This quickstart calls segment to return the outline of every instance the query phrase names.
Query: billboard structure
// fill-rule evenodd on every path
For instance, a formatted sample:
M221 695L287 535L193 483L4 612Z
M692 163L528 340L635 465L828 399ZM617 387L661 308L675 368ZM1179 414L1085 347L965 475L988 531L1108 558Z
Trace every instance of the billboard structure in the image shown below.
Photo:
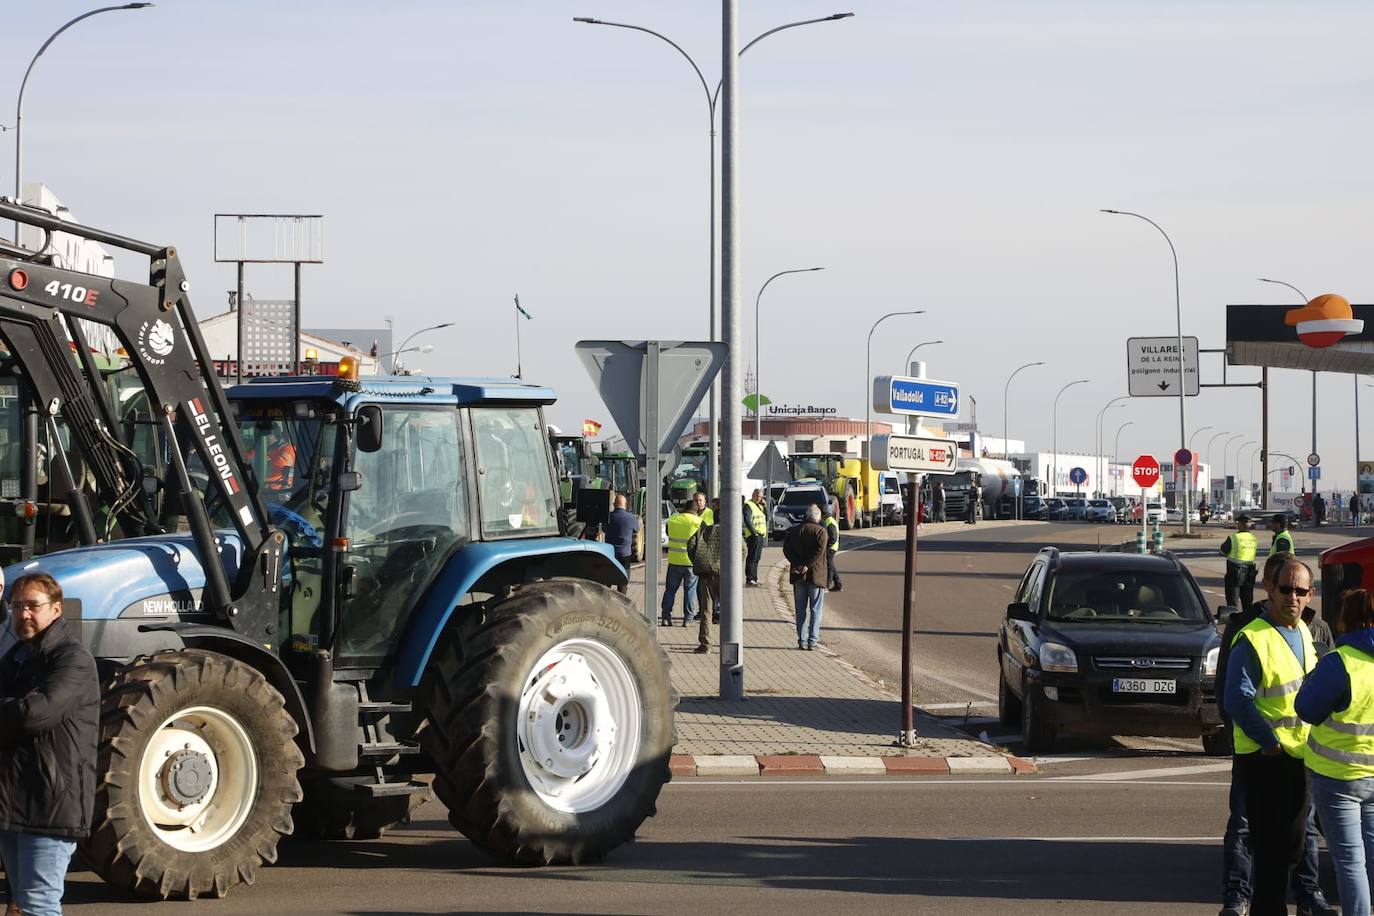
M238 340L237 380L241 382L244 376L280 374L299 374L302 370L303 357L300 349L301 265L307 263L324 263L323 215L293 214L214 214L214 252L216 262L237 264ZM274 300L253 302L244 294L244 275L246 263L288 263L294 266L294 300Z

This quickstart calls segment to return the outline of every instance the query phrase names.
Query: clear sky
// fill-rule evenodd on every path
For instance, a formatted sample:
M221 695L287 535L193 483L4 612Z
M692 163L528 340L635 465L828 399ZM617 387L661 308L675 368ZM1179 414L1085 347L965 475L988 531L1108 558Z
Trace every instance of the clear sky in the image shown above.
M1174 332L1173 274L1166 244L1146 223L1097 213L1102 206L1139 211L1161 223L1179 248L1185 333L1221 348L1226 303L1290 301L1259 275L1372 303L1374 95L1374 4L1354 2L870 2L851 5L755 0L741 4L743 40L784 22L853 10L855 18L785 31L752 48L741 65L739 226L747 361L752 361L753 297L766 277L786 268L822 265L826 271L778 280L763 298L763 391L776 401L836 406L842 414L863 416L865 335L882 312L924 307L926 317L890 320L874 339L874 371L896 371L913 343L943 338L925 351L932 376L961 381L987 433L1000 436L1005 375L1024 361L1048 362L1019 376L1011 400L1010 435L1049 450L1051 396L1067 380L1090 377L1061 401L1060 450L1091 450L1096 410L1125 389L1125 338ZM25 179L46 182L83 221L182 249L200 314L222 312L234 269L211 260L213 212L317 212L325 215L326 264L305 268L306 326L374 326L391 314L398 335L445 320L458 326L423 338L437 348L416 363L434 373L509 374L515 365L512 294L536 317L522 326L526 377L559 388L554 422L610 421L571 350L575 339L707 336L707 101L689 66L668 45L641 33L572 23L580 15L639 24L666 33L697 59L713 85L720 71L719 3L605 0L418 2L160 0L156 8L94 16L60 37L36 67L25 101ZM13 100L29 57L56 26L98 3L9 0L0 66L0 124L13 125ZM1353 479L1352 379L1321 377L1318 450L1326 457L1324 485ZM1123 422L1122 453L1169 454L1178 444L1177 401L1157 399L1109 411L1108 440ZM1273 372L1272 448L1303 456L1310 448L1310 374ZM1211 389L1189 403L1189 429L1209 425L1259 439L1259 392ZM248 289L260 298L289 295L289 269L250 268ZM1219 356L1204 357L1204 381L1220 381ZM14 134L0 134L0 163L9 164ZM1258 370L1236 369L1231 380L1255 380Z

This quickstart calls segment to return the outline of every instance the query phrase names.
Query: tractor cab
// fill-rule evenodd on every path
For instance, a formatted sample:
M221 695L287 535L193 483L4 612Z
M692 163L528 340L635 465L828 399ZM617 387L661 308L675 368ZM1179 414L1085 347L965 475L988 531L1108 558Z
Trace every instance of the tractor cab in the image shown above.
M680 508L689 504L697 492L709 493L709 446L694 444L682 449L678 462L670 476L667 487L667 496L673 505Z

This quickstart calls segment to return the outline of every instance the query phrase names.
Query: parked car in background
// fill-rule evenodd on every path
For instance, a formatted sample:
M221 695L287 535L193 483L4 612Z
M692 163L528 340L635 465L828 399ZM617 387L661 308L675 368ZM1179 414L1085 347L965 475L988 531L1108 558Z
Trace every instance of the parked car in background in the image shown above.
M1065 520L1078 521L1083 521L1087 520L1088 514L1088 499L1077 497L1065 498L1066 511L1064 516Z
M799 482L788 486L775 508L770 523L770 538L780 539L793 527L803 522L807 508L812 505L819 506L823 514L831 505L831 497L823 485L815 482Z
M1020 506L1021 518L1026 519L1038 520L1045 518L1046 508L1046 501L1038 496L1023 497L1020 501Z
M1164 503L1156 499L1148 501L1145 505L1146 521L1148 524L1163 523L1166 521L1166 511Z
M1064 520L1067 509L1064 499L1057 497L1050 497L1045 500L1045 506L1043 514L1046 520L1056 521L1060 521Z
M1091 499L1087 503L1086 517L1088 521L1103 523L1115 523L1117 519L1117 510L1108 499Z
M1064 553L1048 546L1031 561L998 630L999 718L1004 725L1020 726L1023 752L1046 752L1063 734L1201 737L1205 753L1230 754L1230 745L1214 700L1219 637L1201 591L1190 572L1171 554Z
M1117 523L1125 523L1129 521L1136 501L1128 497L1119 496L1115 497L1109 497L1109 501L1117 511Z

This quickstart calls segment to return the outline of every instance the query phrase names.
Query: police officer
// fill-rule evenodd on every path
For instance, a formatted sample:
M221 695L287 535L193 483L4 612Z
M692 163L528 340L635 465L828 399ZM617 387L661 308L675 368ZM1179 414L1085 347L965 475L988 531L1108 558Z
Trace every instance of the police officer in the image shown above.
M823 524L827 534L828 548L828 589L834 591L841 591L842 585L835 561L839 547L839 527L837 521L827 507Z
M702 518L690 507L683 507L667 519L666 526L668 541L668 559L665 588L661 603L661 626L672 626L672 611L678 588L682 587L684 591L684 627L696 615L698 582L688 550L688 543L702 525Z
M755 489L750 500L745 503L746 537L747 552L746 559L746 581L749 586L758 586L758 568L763 549L767 542L768 530L768 521L765 509L765 500L761 489Z
M1270 556L1279 553L1295 554L1295 547L1291 533L1288 529L1288 518L1286 512L1280 512L1272 516L1269 521L1269 529L1273 534L1269 551Z
M1250 517L1242 513L1236 519L1236 532L1229 536L1220 547L1220 552L1227 560L1225 579L1225 598L1227 605L1243 610L1248 609L1254 602L1254 587L1256 576L1255 560L1257 551L1257 540L1251 529Z

